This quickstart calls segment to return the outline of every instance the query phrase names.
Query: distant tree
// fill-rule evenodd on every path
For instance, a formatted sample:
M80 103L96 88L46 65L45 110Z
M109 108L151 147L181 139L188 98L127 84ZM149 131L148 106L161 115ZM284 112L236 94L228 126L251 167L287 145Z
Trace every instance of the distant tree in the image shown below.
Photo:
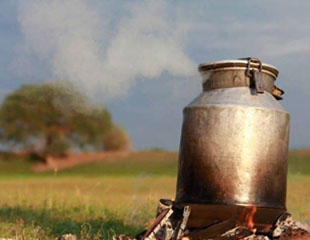
M105 135L103 138L103 142L104 148L106 151L127 151L131 149L131 142L128 136L124 130L124 129L121 128L116 126L110 129L109 130Z
M115 128L110 114L106 108L92 106L87 100L85 96L70 84L32 84L30 85L24 85L6 97L3 102L0 109L0 139L2 143L17 148L27 150L31 150L44 156L51 155L59 155L63 154L70 148L75 148L84 149L91 148L95 150L103 150L105 136L110 130Z

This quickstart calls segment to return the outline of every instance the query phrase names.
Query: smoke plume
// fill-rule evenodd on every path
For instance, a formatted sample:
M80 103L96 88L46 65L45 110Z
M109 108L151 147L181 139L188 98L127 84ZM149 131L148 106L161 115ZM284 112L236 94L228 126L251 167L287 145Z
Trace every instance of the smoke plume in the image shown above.
M69 80L86 91L90 96L99 96L103 99L109 100L126 94L138 79L157 79L163 72L175 77L189 77L195 74L195 65L189 57L184 53L184 42L187 32L183 26L176 21L177 16L170 16L166 2L161 0L139 1L133 1L130 5L123 7L123 12L117 20L109 21L109 6L99 9L89 5L86 0L51 0L47 1L33 0L20 2L19 20L25 41L25 47L30 55L34 55L46 64L54 78Z

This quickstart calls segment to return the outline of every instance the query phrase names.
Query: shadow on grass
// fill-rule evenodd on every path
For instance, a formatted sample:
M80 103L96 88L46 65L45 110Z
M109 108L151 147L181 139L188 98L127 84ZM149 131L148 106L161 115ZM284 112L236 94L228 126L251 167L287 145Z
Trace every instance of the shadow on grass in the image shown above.
M103 217L92 218L87 217L81 212L79 208L73 208L69 210L59 211L59 209L48 209L44 208L40 210L27 207L4 207L0 208L1 228L5 228L7 223L7 226L11 226L11 233L14 235L20 234L17 232L26 232L31 230L36 231L36 237L40 235L41 239L49 239L50 237L54 238L69 233L74 234L85 239L93 238L98 239L112 239L112 235L123 233L134 236L143 230L143 226L137 224L124 222L124 220L107 210L106 209L102 215ZM78 217L80 213L82 217ZM85 220L78 220L80 219L87 219Z

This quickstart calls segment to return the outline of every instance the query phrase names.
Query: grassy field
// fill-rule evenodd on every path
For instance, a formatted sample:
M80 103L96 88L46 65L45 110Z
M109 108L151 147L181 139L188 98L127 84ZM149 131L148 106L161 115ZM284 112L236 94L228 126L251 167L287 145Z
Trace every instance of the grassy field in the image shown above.
M17 236L21 239L53 239L65 233L73 233L79 235L83 239L110 239L114 234L125 233L133 235L143 230L154 215L158 199L163 198L173 198L175 193L177 158L177 154L172 152L157 151L134 153L125 158L119 159L111 158L101 162L75 167L71 169L56 173L45 173L35 174L30 171L35 162L16 159L3 158L0 163L0 237L12 237ZM290 171L288 180L288 197L287 202L288 210L299 220L310 222L310 153L299 151L290 151Z

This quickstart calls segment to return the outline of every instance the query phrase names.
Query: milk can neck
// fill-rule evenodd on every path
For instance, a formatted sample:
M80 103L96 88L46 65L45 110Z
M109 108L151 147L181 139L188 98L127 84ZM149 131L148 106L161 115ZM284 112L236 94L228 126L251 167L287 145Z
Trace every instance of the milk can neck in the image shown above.
M217 89L225 88L242 87L246 87L255 88L256 92L262 95L265 91L270 93L278 100L282 99L282 95L284 94L284 91L276 87L274 83L278 75L278 70L274 67L270 65L262 63L256 59L252 60L250 57L250 60L229 60L217 62L206 63L199 66L199 70L202 76L203 91L207 91Z

